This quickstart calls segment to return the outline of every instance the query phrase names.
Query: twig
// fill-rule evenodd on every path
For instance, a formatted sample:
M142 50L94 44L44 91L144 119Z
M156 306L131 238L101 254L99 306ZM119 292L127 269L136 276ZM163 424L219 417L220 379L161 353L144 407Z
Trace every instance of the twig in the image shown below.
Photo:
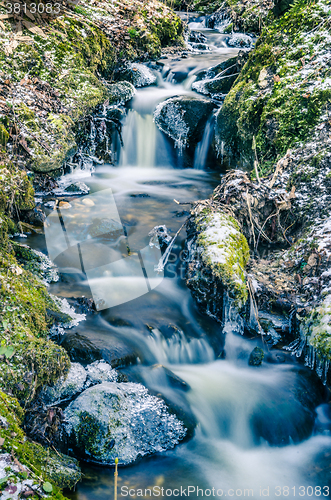
M255 171L256 177L258 181L259 187L261 184L261 183L259 175L258 168L259 164L258 159L256 148L256 140L254 135L253 138L253 143L252 147L254 151L255 155L254 167Z

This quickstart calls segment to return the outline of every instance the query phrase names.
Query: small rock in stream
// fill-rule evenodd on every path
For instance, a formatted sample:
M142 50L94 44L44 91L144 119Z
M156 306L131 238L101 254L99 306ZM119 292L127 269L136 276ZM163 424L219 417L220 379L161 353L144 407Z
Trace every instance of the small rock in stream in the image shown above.
M263 349L259 347L255 347L251 353L248 362L249 366L259 366L262 364L264 357L264 353Z
M81 182L75 182L66 187L65 190L66 193L71 193L74 195L80 194L81 195L85 195L89 193L90 189L85 183Z

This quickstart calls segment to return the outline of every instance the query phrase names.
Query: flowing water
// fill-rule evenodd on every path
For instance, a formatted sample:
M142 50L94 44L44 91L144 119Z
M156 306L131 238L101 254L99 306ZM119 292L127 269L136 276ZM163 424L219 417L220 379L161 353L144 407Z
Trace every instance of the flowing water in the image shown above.
M140 363L125 370L132 379L142 382L155 393L159 393L194 417L198 423L193 437L170 451L146 458L133 465L119 469L119 496L150 498L148 489L154 488L155 495L173 497L180 495L195 498L206 496L292 498L327 497L330 484L330 412L321 397L311 398L310 394L320 390L319 384L307 369L286 358L283 363L275 363L270 355L260 368L248 367L248 356L260 339L246 339L237 333L241 326L229 317L222 334L221 325L199 313L185 284L184 235L182 231L175 243L165 270L165 277L159 286L139 298L95 314L77 326L74 331L94 341L106 358L113 345L125 346L139 357ZM168 97L184 94L191 95L190 84L197 70L209 67L233 55L238 51L225 47L223 34L204 30L212 49L208 54L196 54L185 59L164 61L163 77L159 75L159 85L139 90L130 104L123 126L123 147L118 148L116 165L97 165L92 175L84 179L93 193L106 188L112 190L120 218L133 247L142 248L149 244L148 234L154 226L165 224L172 235L176 233L187 217L191 202L208 196L220 180L220 174L204 170L212 132L212 122L207 124L203 140L197 147L192 168L180 168L181 153L155 126L152 115L156 105ZM75 491L66 493L73 500L96 500L113 497L113 469L84 464L84 478ZM85 274L62 269L64 280L50 287L51 292L62 297L91 296ZM171 384L165 371L155 364L165 366L186 383ZM41 250L46 250L43 237L34 237L27 242ZM310 406L319 405L315 414L306 410L305 401L310 398ZM185 75L179 84L169 74L176 75L180 71Z

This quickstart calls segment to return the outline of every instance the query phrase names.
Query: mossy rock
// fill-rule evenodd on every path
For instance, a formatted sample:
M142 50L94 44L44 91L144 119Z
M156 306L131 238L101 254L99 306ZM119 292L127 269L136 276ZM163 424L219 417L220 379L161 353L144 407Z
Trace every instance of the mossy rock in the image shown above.
M212 115L215 104L205 98L198 98L187 96L180 96L168 99L157 106L154 112L155 122L159 129L175 141L175 146L182 148L189 147L194 148L202 138L206 123Z
M177 444L186 436L186 430L180 420L174 415L169 414L166 406L163 401L149 394L146 388L139 384L127 383L104 382L87 389L64 410L69 439L77 454L92 462L113 465L116 457L123 464L129 464L143 456L173 448Z
M259 347L255 347L251 353L249 357L248 364L250 366L259 366L262 364L264 357L264 350Z
M134 95L136 91L134 87L130 82L126 81L122 81L117 83L107 85L107 88L110 101L113 104L123 104L130 100Z
M303 330L306 334L309 345L313 347L320 359L330 361L331 359L331 295L327 295L319 306L315 308L304 322L303 326Z
M2 447L2 452L12 454L22 465L27 467L30 471L29 478L33 480L35 487L41 486L45 482L49 482L53 485L52 492L47 496L52 500L65 500L61 492L61 488L73 488L77 482L81 479L81 473L77 460L49 449L45 449L39 444L27 439L21 427L24 417L24 412L15 398L9 396L0 390L0 415L2 424L0 427L0 435L4 440ZM26 479L25 473L20 472L16 473L11 472L9 475L14 483Z
M248 298L248 293L245 276L245 268L250 256L247 240L241 232L239 224L233 217L224 212L214 211L210 208L201 207L192 213L189 229L189 235L187 244L189 251L187 279L187 284L202 309L219 319L223 320L223 298L225 293L229 295L233 302L239 310L244 306Z
M9 133L6 128L5 128L3 124L0 123L0 144L5 147L6 147L9 137Z

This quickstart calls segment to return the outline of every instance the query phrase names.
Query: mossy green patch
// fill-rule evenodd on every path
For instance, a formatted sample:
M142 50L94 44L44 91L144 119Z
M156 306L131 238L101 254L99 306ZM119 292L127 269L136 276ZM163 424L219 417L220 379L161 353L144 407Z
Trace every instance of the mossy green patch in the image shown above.
M27 439L21 427L24 416L24 412L15 398L9 396L0 390L0 415L2 418L2 424L0 428L0 435L4 440L2 447L2 452L11 454L21 465L28 469L17 472L9 470L7 474L10 480L16 483L28 478L33 480L35 487L41 487L47 481L53 485L52 491L48 497L52 500L64 500L60 488L68 487L72 488L77 483L81 477L80 469L76 460L59 453L57 453L50 449L45 449L39 444ZM37 494L32 498L39 498Z
M0 378L2 387L12 391L20 399L31 401L36 394L38 388L46 384L51 385L62 375L66 374L70 366L69 358L63 349L47 339L49 328L54 321L48 311L60 312L58 307L48 293L44 284L30 272L23 269L18 265L13 255L3 253L0 257L0 276L1 282L0 297L1 301L0 314L1 345L14 347L15 353L9 361L3 358L0 362Z
M314 348L321 359L331 360L331 295L327 295L319 306L315 308L303 324L303 331L307 334L308 343Z
M19 142L18 150L23 149L29 169L38 172L49 172L58 171L77 148L74 133L74 125L110 97L106 81L112 80L116 65L137 58L156 58L160 56L162 47L171 44L183 45L183 26L181 20L165 5L154 0L146 4L136 0L124 0L121 5L99 2L97 7L83 3L76 7L75 15L69 13L52 21L44 29L48 31L45 37L28 32L30 39L29 43L20 43L11 55L5 53L4 47L0 48L0 69L10 82L6 98L9 108L10 125L17 126L24 141ZM11 139L3 122L0 131L0 142L4 147ZM113 30L113 18L117 18L121 26L120 30ZM14 94L14 89L19 89L20 97L18 101ZM6 43L11 35L9 30Z
M330 76L330 65L321 63L321 57L329 52L330 27L328 21L327 2L323 0L316 3L308 3L303 0L299 0L280 18L276 19L264 29L238 79L226 98L224 104L217 117L218 132L229 156L243 165L252 167L255 153L252 149L254 135L256 139L256 149L261 165L261 172L267 173L277 158L283 156L289 148L297 147L310 138L314 128L319 122L331 100L331 88L324 83Z
M241 233L239 225L235 219L226 213L218 212L214 212L210 209L204 209L201 214L196 218L195 222L198 234L197 244L201 249L201 256L203 264L212 270L212 272L216 278L220 279L238 308L242 307L247 301L248 294L245 276L245 268L248 262L250 254L248 244L245 236Z

